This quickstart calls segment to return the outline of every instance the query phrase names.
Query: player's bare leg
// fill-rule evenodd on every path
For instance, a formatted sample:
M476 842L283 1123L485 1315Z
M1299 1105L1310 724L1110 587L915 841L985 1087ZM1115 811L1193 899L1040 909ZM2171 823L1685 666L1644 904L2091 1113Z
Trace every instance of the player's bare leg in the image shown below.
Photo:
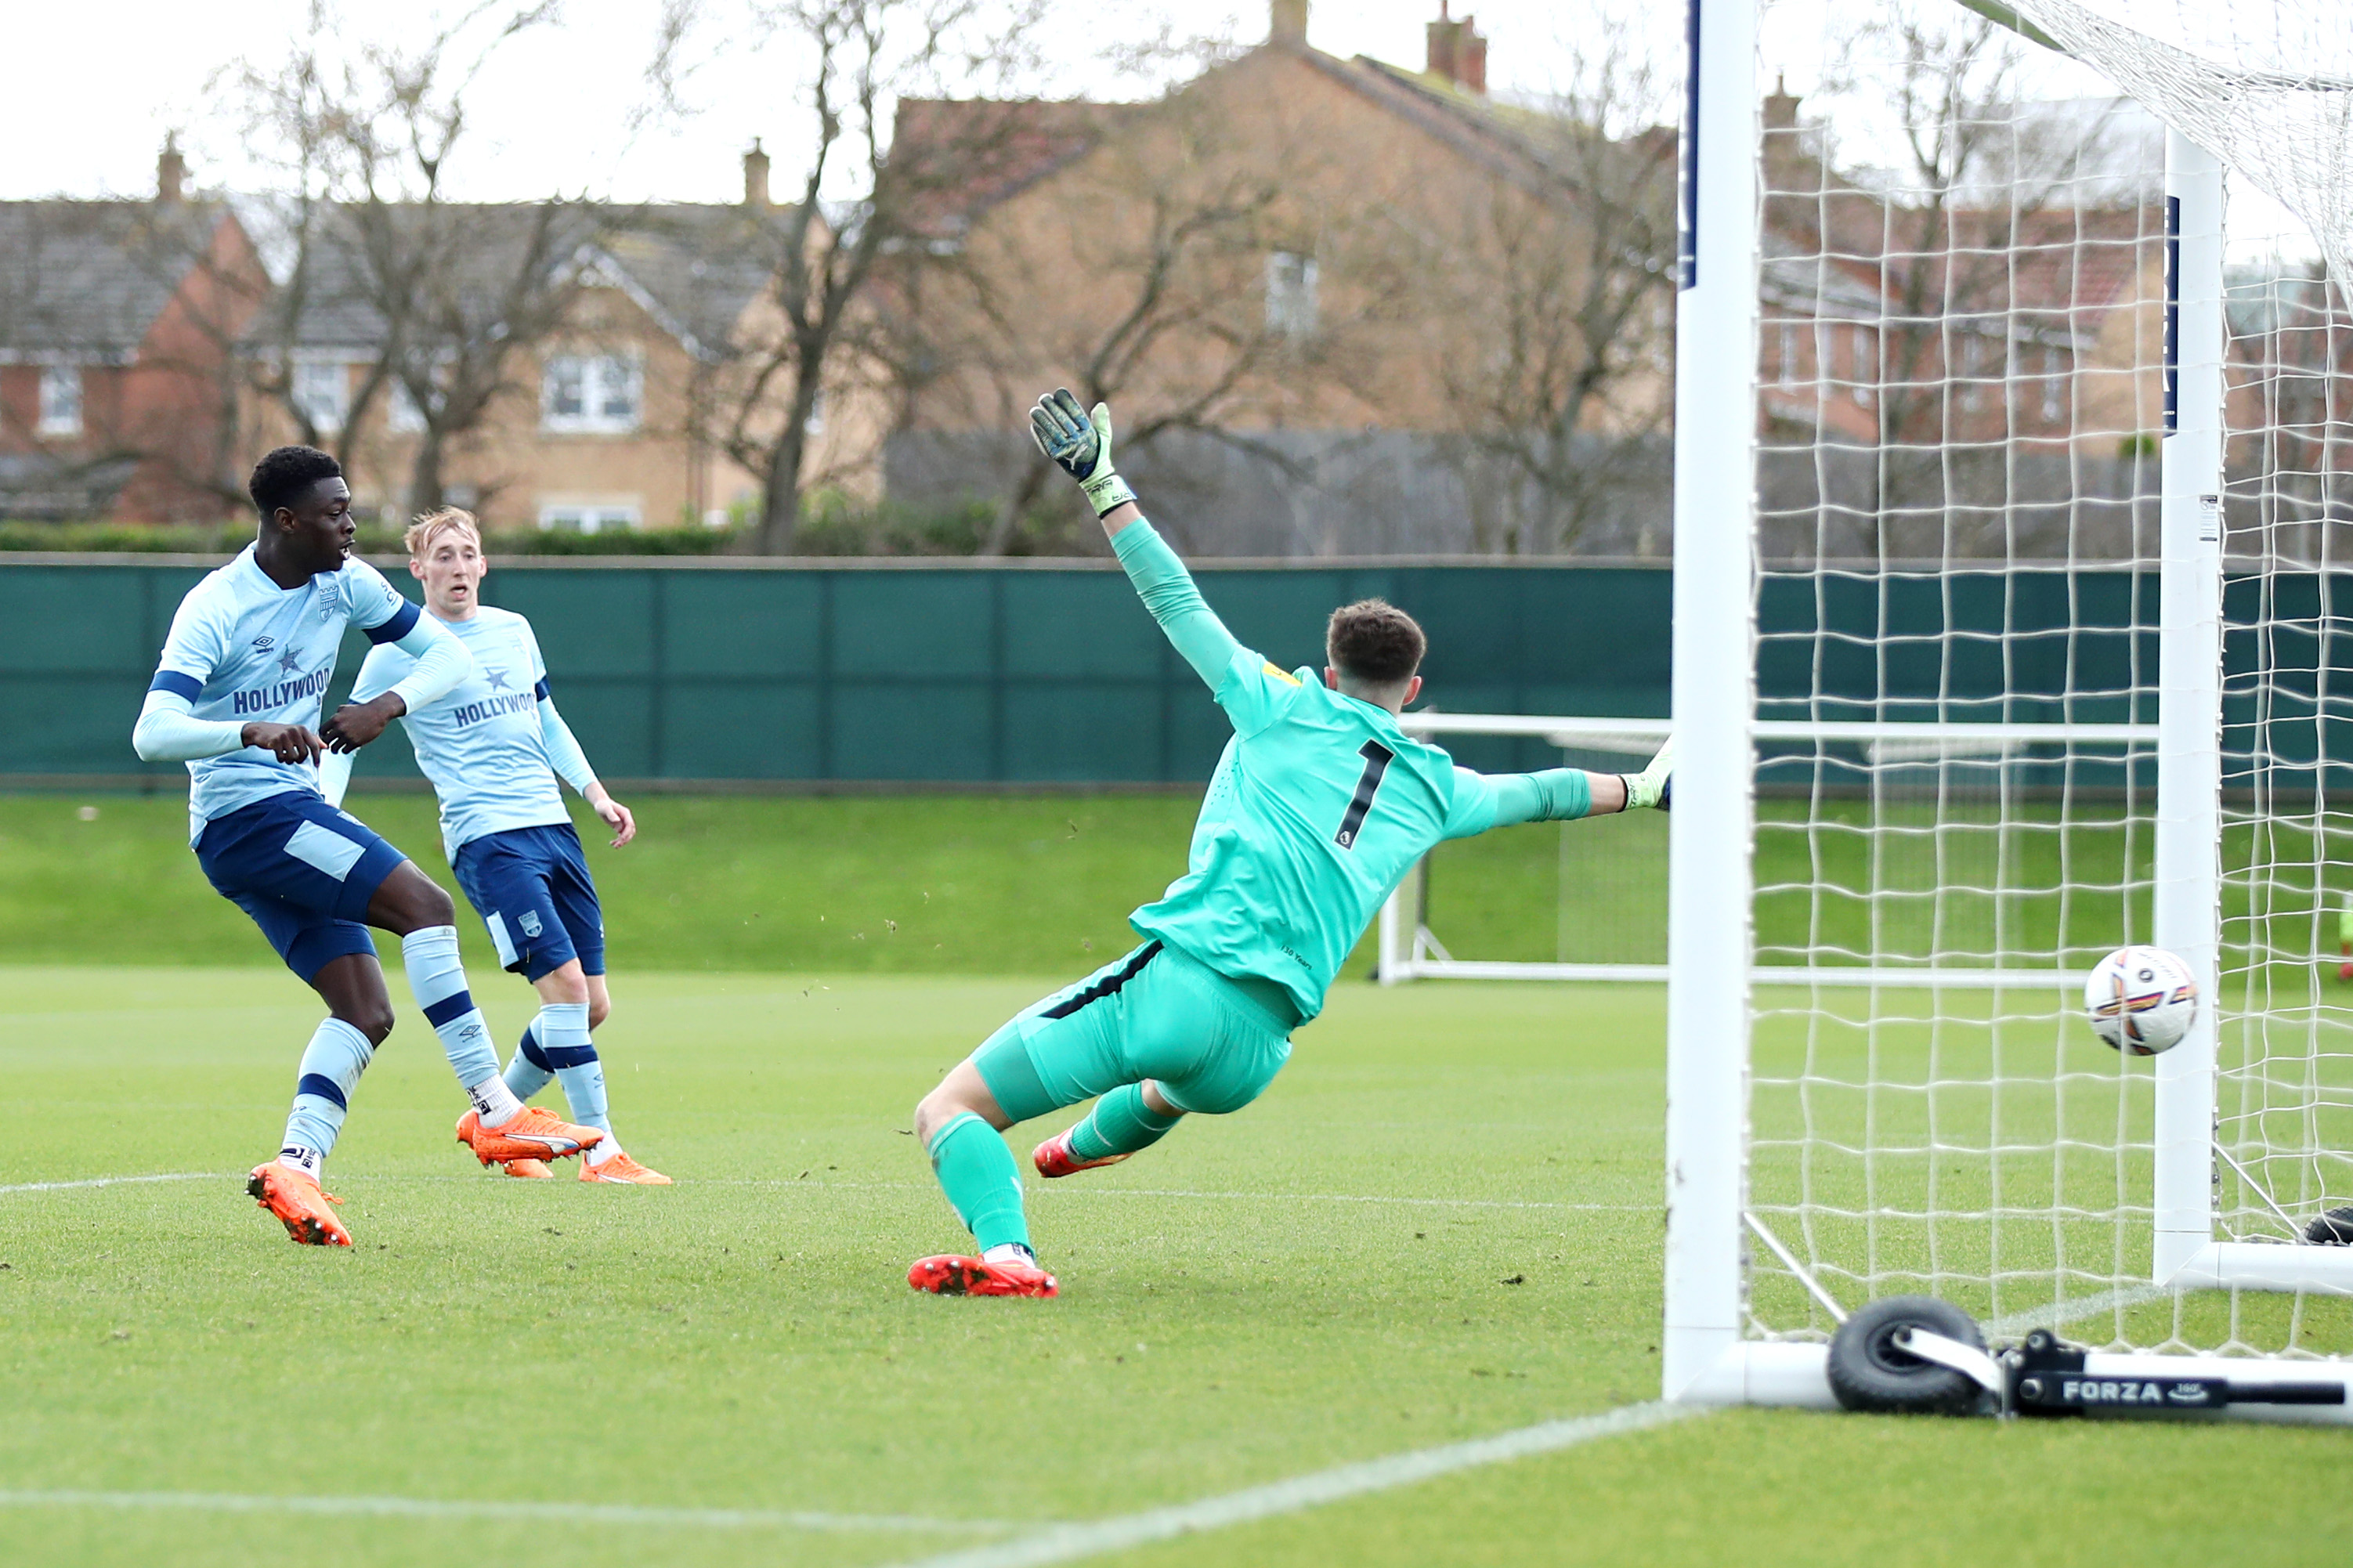
M918 1259L909 1271L910 1287L937 1294L1050 1297L1059 1293L1057 1280L1038 1265L1029 1237L1018 1171L1000 1134L1012 1123L969 1058L955 1068L916 1107L913 1127L948 1197L976 1238L979 1255L937 1255Z

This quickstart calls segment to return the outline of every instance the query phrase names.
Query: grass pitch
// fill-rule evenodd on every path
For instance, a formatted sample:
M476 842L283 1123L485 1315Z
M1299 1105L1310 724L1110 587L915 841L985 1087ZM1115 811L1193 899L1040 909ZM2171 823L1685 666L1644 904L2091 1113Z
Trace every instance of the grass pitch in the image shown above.
M1141 1159L1038 1190L1036 1231L1067 1292L1056 1302L939 1300L906 1289L904 1264L961 1235L904 1131L913 1100L1003 1016L1060 978L620 974L617 1018L601 1033L618 1127L634 1152L680 1179L670 1190L516 1183L477 1171L449 1136L459 1100L432 1038L411 1014L368 1075L330 1175L360 1245L353 1252L297 1248L241 1194L237 1175L272 1149L313 1002L279 970L0 968L0 1562L47 1564L560 1561L583 1564L900 1563L1019 1535L1041 1521L1102 1519L1654 1397L1660 1268L1661 1002L1645 987L1343 986L1267 1097L1238 1117L1195 1121ZM1715 1415L1098 1561L1140 1563L1900 1563L2341 1562L2342 1432L1884 1420L1746 1412ZM65 1492L399 1500L375 1516L58 1500ZM501 1039L512 1041L530 1005L519 982L481 986ZM476 1518L431 1510L470 1502L559 1504L549 1519ZM739 1511L736 1518L565 1514L576 1504ZM25 1190L140 1173L189 1180Z

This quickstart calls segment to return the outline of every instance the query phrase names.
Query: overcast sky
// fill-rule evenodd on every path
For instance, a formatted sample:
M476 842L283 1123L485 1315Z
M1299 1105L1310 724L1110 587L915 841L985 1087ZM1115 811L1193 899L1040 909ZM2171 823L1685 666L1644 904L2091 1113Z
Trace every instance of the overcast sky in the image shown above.
M646 116L652 99L644 77L662 0L561 0L557 22L503 44L469 100L471 121L447 190L459 199L513 199L561 192L638 200L732 201L741 195L741 153L757 135L775 156L777 194L791 190L808 119L799 99L800 62L780 46L723 47L694 79L691 113ZM177 131L199 187L255 190L269 177L245 158L231 95L213 83L234 60L282 58L304 29L311 0L0 0L8 5L9 85L0 100L0 196L144 195L152 192L156 153L167 132ZM1498 92L1540 93L1565 76L1570 53L1610 16L1623 16L1661 69L1661 121L1676 118L1683 9L1681 0L1470 0L1490 47L1490 80ZM1089 57L1106 41L1145 40L1175 16L1186 30L1250 45L1265 37L1268 6L1165 0L1061 0L1053 14L1084 21L1072 37L1048 43L1058 61L1024 88L1049 97L1135 97L1152 89L1145 79L1107 72ZM1843 109L1816 92L1824 34L1834 16L1852 19L1856 0L1767 0L1759 61L1767 82L1783 70L1809 110L1840 115L1844 155L1872 162L1868 104L1859 97ZM1310 7L1309 41L1335 56L1364 54L1418 68L1439 0L1322 0ZM414 45L450 16L502 0L342 0L346 39ZM2217 0L2088 0L2195 48ZM2084 68L2034 49L2030 80L2035 96L2067 98L2109 90ZM2309 30L2349 0L2276 0L2278 15ZM2301 226L2251 192L2233 217L2271 232ZM742 7L756 0L702 0L713 8Z
M177 129L202 185L251 185L224 94L207 92L208 79L234 58L280 57L305 25L306 0L97 0L78 5L9 0L9 86L0 100L0 197L146 194L164 134ZM756 134L777 154L780 190L797 132L794 62L773 48L722 61L697 81L704 102L692 118L627 129L632 112L648 100L643 77L660 0L564 0L561 25L505 44L475 96L474 142L453 174L457 195L486 199L589 189L628 199L732 200L740 193L740 153ZM1557 62L1559 28L1593 6L1589 0L1476 0L1470 6L1491 42L1491 75L1500 88L1541 89ZM1335 55L1366 54L1415 68L1423 63L1423 25L1437 15L1439 0L1328 0L1311 8L1310 42ZM1150 37L1159 18L1181 13L1187 27L1254 43L1266 36L1266 6L1155 5L1141 0L1058 6L1062 15L1083 18L1098 36ZM1137 96L1144 85L1086 68L1091 38L1070 47L1075 58L1036 85L1049 96ZM355 34L413 41L431 29L423 18L463 7L401 4L349 6ZM1662 0L1635 9L1678 31L1681 5Z

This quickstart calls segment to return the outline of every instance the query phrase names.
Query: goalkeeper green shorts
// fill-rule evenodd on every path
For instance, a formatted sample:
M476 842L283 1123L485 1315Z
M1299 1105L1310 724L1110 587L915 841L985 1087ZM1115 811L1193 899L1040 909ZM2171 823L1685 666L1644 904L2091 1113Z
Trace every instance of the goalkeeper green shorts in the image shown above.
M1235 982L1155 940L1018 1014L975 1052L974 1063L1000 1107L1015 1123L1146 1079L1158 1084L1171 1103L1188 1112L1217 1114L1239 1110L1261 1095L1291 1055L1287 998L1271 982Z

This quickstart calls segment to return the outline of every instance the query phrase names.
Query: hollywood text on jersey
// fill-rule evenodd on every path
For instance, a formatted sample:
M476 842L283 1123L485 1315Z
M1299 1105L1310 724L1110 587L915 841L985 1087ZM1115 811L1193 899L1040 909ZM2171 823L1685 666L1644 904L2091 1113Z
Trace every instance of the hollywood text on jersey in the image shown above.
M448 716L459 727L467 727L496 716L524 711L535 707L537 699L533 693L529 691L494 696L454 709Z
M300 679L232 694L234 714L239 717L273 710L317 696L329 684L333 666L330 664Z

